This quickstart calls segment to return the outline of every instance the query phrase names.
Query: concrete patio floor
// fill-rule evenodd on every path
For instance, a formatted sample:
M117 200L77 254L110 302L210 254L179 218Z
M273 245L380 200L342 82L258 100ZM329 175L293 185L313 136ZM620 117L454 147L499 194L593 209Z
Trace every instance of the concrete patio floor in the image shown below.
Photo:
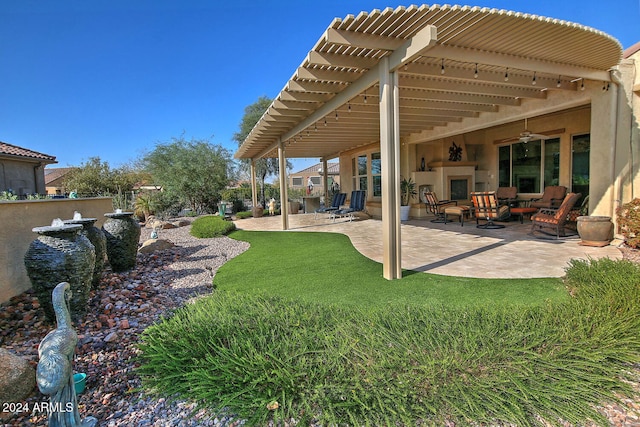
M524 224L514 221L504 223L506 228L489 230L477 229L474 221L465 222L464 226L454 222L446 224L433 223L428 219L403 221L401 228L402 254L402 268L443 275L484 278L515 278L562 277L571 259L603 258L622 259L620 249L612 245L600 248L579 245L579 236L556 240L540 239L528 234L532 224L525 220ZM356 249L363 255L382 263L382 227L380 219L363 219L350 222L344 218L338 218L334 223L324 214L315 219L313 214L289 215L289 232L333 232L347 235ZM282 221L281 216L251 218L235 221L237 228L245 230L281 231Z

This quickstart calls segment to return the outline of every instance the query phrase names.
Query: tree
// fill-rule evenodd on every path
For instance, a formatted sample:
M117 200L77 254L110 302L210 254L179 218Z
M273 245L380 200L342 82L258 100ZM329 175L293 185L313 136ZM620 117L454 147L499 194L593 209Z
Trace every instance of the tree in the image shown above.
M84 163L79 167L72 169L63 179L65 188L76 192L81 195L98 196L112 196L116 194L132 191L136 183L143 179L142 175L129 166L123 166L113 170L105 160L104 162L98 157L91 157L88 161Z
M193 140L187 141L181 136L180 138L172 138L171 142L159 143L152 152L146 154L141 160L141 165L152 177L154 184L161 186L167 198L175 198L197 212L207 211L212 213L220 200L220 194L228 184L234 173L234 165L229 151L220 146L212 144L207 140Z
M237 142L240 147L253 128L271 104L272 100L264 96L260 96L256 102L246 107L244 115L239 126L239 132L234 134L233 140ZM265 199L265 181L268 176L277 176L279 172L279 162L277 158L261 158L255 160L255 169L256 177L260 180L261 192L260 201L263 207L266 206ZM241 159L240 167L243 171L248 172L251 163L251 159ZM293 166L287 159L286 166L287 170L291 170Z

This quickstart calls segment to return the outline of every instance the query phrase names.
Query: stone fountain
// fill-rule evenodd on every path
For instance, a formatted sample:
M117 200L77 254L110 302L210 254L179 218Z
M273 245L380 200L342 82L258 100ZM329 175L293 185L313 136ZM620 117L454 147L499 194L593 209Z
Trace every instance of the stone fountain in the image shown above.
M94 287L98 285L104 268L107 254L106 253L106 238L102 230L98 228L94 225L98 218L83 218L80 212L75 211L73 218L74 219L64 220L64 224L78 224L82 226L81 234L88 238L93 245L95 250L95 262L92 279L92 283Z
M95 262L95 249L89 239L80 233L83 227L78 224L66 224L58 218L53 220L50 226L35 227L31 230L39 235L30 245L24 257L25 267L40 304L44 311L47 319L52 324L55 320L55 315L51 299L51 294L56 284L63 282L69 282L73 295L70 305L72 319L76 322L86 313L89 294Z
M135 267L139 240L141 233L141 229L139 223L134 217L134 212L127 212L117 209L114 213L104 213L107 219L101 228L106 238L106 244L108 260L114 272L120 272L127 271Z

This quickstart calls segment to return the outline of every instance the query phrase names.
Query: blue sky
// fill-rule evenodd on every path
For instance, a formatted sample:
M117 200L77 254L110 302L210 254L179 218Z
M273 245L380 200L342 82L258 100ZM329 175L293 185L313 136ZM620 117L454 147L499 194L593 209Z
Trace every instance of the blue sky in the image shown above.
M260 96L275 97L334 18L371 10L413 4L352 0L296 1L200 0L1 0L0 8L0 140L58 157L56 167L77 166L96 155L114 167L134 161L157 144L182 136L188 139L208 139L233 151L237 148L231 137L237 131L246 106L256 101ZM474 2L452 3L512 10L566 20L593 27L614 36L626 48L640 41L640 0L497 1L479 0ZM296 171L314 163L318 159L294 161Z

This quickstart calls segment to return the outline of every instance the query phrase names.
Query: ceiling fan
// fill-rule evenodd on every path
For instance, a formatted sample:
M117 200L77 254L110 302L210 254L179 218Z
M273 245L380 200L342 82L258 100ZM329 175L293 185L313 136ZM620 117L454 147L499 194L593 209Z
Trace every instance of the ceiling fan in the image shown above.
M528 130L527 125L527 118L525 118L525 128L522 133L521 131L519 138L517 139L521 142L526 143L532 140L544 140L549 139L549 137L545 135L533 133Z

